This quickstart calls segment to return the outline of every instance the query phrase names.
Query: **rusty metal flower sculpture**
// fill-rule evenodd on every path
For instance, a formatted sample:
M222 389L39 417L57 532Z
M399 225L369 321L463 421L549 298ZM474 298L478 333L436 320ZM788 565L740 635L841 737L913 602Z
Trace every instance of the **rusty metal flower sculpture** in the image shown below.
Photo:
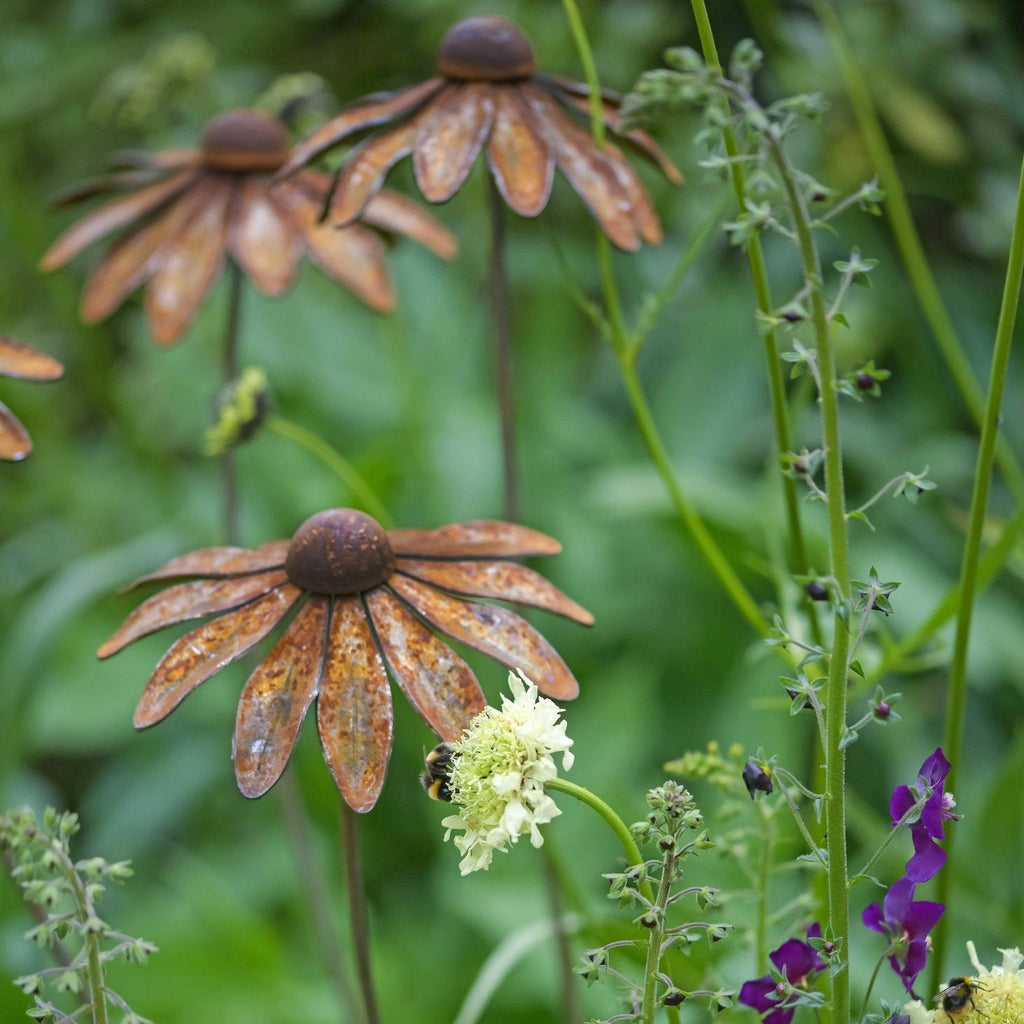
M338 224L355 219L376 194L391 166L411 153L417 182L424 197L437 204L449 200L462 185L483 148L495 182L509 207L525 217L537 216L548 202L555 166L560 169L614 243L627 251L662 240L660 225L643 185L618 148L611 144L599 150L579 116L589 112L588 86L562 77L538 74L530 42L515 25L500 17L474 17L455 24L442 39L436 65L439 76L396 92L371 96L348 108L300 143L278 175L282 178L355 133L379 126L387 126L363 142L345 163L333 195L330 216ZM605 92L601 97L605 126L657 163L672 181L682 177L655 142L644 131L623 131L617 95Z
M104 320L137 287L147 281L146 312L155 341L170 345L183 334L219 275L228 254L260 291L275 297L291 287L303 252L375 310L388 311L395 303L382 240L371 228L408 235L443 257L452 258L457 248L453 236L417 205L392 192L381 192L362 212L361 221L341 230L320 220L331 179L310 169L274 186L269 178L289 160L290 142L282 122L255 110L237 109L217 116L206 125L200 149L120 154L112 173L73 187L57 198L63 205L108 192L125 192L67 229L40 260L46 272L61 267L89 245L119 229L126 229L90 275L82 296L81 317L87 324Z
M64 368L57 360L9 337L0 336L0 376L36 381L50 381L58 379L63 375ZM8 461L21 461L33 450L31 438L20 422L4 404L0 401L0 459Z
M564 700L575 696L579 686L562 659L538 632L510 609L469 599L490 598L539 607L589 625L593 616L536 573L511 559L558 553L560 546L554 539L522 526L496 521L463 522L432 530L384 530L373 518L351 509L333 509L311 517L290 540L272 542L254 550L226 547L205 549L176 558L136 583L200 577L171 586L141 604L97 653L104 659L141 637L175 623L208 615L218 616L184 635L167 651L150 678L133 717L137 729L161 722L197 686L254 646L294 612L283 634L245 684L238 706L233 747L237 782L245 797L260 797L278 780L292 752L304 716L314 699L323 753L344 799L357 812L372 809L382 788L392 745L392 710L388 671L424 721L444 740L455 740L486 704L479 683L466 662L434 633L432 628L530 676L544 693Z

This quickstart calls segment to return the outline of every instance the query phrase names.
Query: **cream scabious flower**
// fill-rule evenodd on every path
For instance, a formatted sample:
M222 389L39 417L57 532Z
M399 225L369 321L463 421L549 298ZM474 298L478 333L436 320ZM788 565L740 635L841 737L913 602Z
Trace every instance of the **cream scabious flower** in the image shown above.
M973 942L966 943L969 958L974 968L975 975L952 979L951 985L936 997L939 1005L933 1009L926 1008L919 1000L909 1003L903 1010L909 1015L911 1024L949 1024L953 1020L960 1024L1019 1024L1024 1018L1024 955L1019 948L999 949L1003 957L1002 963L989 969L981 964ZM965 985L968 989L970 997L962 1008L950 1009L945 1002L950 998L961 999L960 991Z
M459 865L462 876L490 866L494 851L504 852L522 836L529 834L532 846L539 847L544 842L539 827L562 813L543 786L559 776L553 754L562 753L562 770L568 770L573 763L572 740L566 736L566 723L559 720L563 710L547 698L539 697L537 687L519 671L508 675L512 699L503 695L501 709L488 707L474 719L460 741L450 744L453 753L450 787L459 812L443 819L447 840L457 831L453 841L463 858Z

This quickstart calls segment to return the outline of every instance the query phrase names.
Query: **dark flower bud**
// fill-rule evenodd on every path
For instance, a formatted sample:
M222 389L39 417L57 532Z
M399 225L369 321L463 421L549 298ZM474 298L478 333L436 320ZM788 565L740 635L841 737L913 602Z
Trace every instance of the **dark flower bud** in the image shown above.
M873 709L873 713L876 719L885 720L889 718L892 713L891 705L886 701L883 700L878 702Z
M758 790L770 795L773 791L773 786L769 772L765 766L751 760L745 764L742 774L743 781L753 801L755 797Z
M856 375L856 385L859 390L866 391L871 391L878 383L877 379L873 374L862 372Z
M678 989L672 988L665 994L663 1002L667 1006L677 1006L682 1004L686 997L684 993Z
M805 586L805 591L812 601L826 601L830 598L827 586L822 582L818 580L811 580Z

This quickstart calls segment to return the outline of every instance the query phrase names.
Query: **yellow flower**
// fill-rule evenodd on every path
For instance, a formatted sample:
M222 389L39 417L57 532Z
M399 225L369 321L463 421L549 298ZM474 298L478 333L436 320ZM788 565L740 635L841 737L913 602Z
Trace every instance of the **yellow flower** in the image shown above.
M1024 956L1019 948L999 949L1003 956L1002 963L989 969L981 964L973 942L966 943L969 958L974 968L974 974L954 977L935 998L938 1005L932 1009L927 1008L919 1001L910 1002L903 1010L910 1016L910 1024L1021 1024L1024 1020L1024 972L1021 968Z

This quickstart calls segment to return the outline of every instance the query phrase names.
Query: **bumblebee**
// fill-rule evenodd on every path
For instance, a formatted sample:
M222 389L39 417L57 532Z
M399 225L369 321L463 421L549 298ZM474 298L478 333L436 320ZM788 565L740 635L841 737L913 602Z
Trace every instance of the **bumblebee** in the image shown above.
M962 1013L968 1006L977 1013L973 997L974 992L983 987L964 976L952 977L947 986L939 994L938 998L945 1013L952 1020L954 1015Z
M441 743L425 755L424 761L425 767L420 776L420 781L426 793L431 799L447 802L452 801L452 792L450 786L452 764L454 753L449 744Z

